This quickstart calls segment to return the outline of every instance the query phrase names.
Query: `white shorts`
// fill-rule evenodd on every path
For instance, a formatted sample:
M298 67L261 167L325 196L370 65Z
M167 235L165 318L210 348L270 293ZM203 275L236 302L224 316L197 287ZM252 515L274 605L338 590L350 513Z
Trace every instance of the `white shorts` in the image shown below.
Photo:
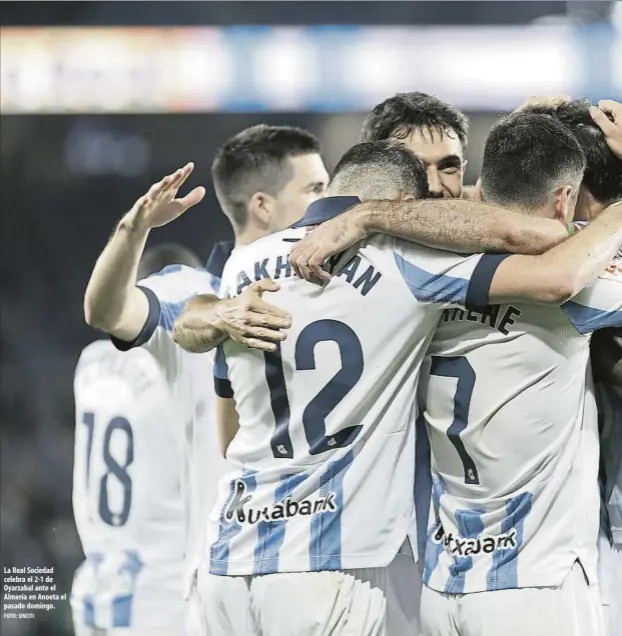
M605 626L607 636L622 636L622 546L618 545L612 546L606 537L601 535L599 542L599 570L598 575Z
M195 578L193 585L186 603L186 636L207 636L207 632L204 623L200 595L199 595Z
M449 594L438 592L424 586L422 594L421 617L423 636L604 636L604 630L598 585L588 585L581 565L577 561L561 586L556 588L524 588L464 594Z
M408 543L388 567L337 571L290 573L235 577L217 576L203 572L199 576L199 590L209 636L364 636L420 636L419 621L419 609L421 578Z

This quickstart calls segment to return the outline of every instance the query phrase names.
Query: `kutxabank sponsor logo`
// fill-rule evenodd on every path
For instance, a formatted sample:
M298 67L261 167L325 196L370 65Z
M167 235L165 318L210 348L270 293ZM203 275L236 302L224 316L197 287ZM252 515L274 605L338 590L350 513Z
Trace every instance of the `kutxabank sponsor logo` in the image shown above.
M473 538L465 538L455 535L451 532L445 535L444 529L440 523L431 538L434 543L440 544L455 557L466 557L481 554L479 553L489 554L501 550L509 550L517 548L517 533L514 527L508 532L497 535L481 534Z
M268 522L273 521L286 520L298 516L309 516L313 514L337 511L336 494L332 491L313 500L307 499L300 501L288 497L272 505L261 508L252 507L252 494L247 494L247 485L243 480L239 479L234 481L234 497L225 511L224 518L226 522L252 525L262 521Z

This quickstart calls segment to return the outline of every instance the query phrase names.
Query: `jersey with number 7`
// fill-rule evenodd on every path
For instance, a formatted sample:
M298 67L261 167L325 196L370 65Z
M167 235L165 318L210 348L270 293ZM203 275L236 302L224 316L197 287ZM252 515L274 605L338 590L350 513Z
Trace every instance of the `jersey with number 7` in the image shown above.
M596 580L599 511L598 468L598 422L591 374L588 367L590 336L595 329L622 325L622 263L617 259L601 277L572 300L557 308L517 304L489 307L484 314L454 309L445 310L431 347L421 385L432 451L434 519L428 533L424 578L428 587L451 594L515 588L559 586L578 558L591 582Z

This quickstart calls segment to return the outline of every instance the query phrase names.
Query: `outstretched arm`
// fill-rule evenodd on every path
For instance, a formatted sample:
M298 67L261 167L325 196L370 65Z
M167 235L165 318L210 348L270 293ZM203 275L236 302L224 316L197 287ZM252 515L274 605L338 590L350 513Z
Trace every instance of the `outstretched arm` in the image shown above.
M550 250L545 254L533 257L517 255L511 256L502 262L495 271L490 290L490 302L497 303L527 301L548 304L561 304L573 297L605 271L613 260L622 242L622 204L618 203L611 206L587 227L563 243Z
M290 256L290 262L299 276L313 282L321 282L329 279L331 275L322 268L328 258L345 250L375 233L388 234L428 246L464 253L490 252L532 254L540 254L563 241L568 235L562 224L553 220L529 217L501 208L467 200L426 200L404 201L370 201L362 203L333 219L324 223L308 234L294 247Z
M269 279L263 279L252 284L239 295L230 299L219 299L212 295L200 295L189 301L175 322L172 335L174 341L180 346L188 351L197 353L209 351L228 338L252 348L268 351L273 351L277 348L275 343L285 339L287 335L281 330L291 327L291 318L286 312L262 300L262 296L265 291L279 291L279 285Z
M194 164L190 163L152 186L144 196L138 199L130 211L122 218L96 263L87 287L84 300L85 321L91 326L103 330L123 341L133 341L141 331L147 319L149 308L147 297L135 285L138 265L151 229L167 224L182 214L185 210L201 201L205 193L204 188L198 187L183 198L175 199L177 192L193 170Z

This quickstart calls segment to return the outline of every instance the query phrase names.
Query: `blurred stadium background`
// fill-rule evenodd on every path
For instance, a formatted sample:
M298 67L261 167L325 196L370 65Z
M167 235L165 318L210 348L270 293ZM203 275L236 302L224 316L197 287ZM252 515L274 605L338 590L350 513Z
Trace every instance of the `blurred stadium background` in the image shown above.
M484 137L498 114L516 107L526 96L564 93L576 96L622 98L622 2L553 2L531 2L1 2L0 98L1 110L0 173L2 315L1 408L1 557L3 566L54 566L59 590L68 593L73 572L82 557L72 517L71 488L73 430L72 377L80 349L97 336L84 324L81 302L89 273L116 220L152 182L191 159L197 166L190 187L202 183L209 191L204 203L164 230L152 232L151 242L180 241L206 257L214 241L229 237L229 228L216 203L209 181L210 162L218 145L240 129L259 122L305 126L321 138L329 168L357 138L365 111L397 91L418 90L433 93L465 110L471 121L466 184L476 182ZM1 621L2 636L64 636L72 633L67 602L54 612L39 613L33 621Z

